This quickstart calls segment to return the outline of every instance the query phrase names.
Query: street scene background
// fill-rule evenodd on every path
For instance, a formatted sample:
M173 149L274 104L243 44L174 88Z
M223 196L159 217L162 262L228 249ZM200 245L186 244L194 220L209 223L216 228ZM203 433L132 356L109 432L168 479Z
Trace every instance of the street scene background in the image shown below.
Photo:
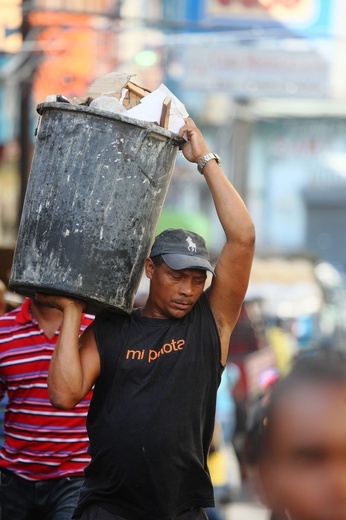
M110 72L129 73L135 83L148 90L156 90L162 82L184 103L187 111L203 131L210 148L221 156L223 169L246 203L256 228L256 252L248 292L230 344L229 365L236 373L227 390L225 404L232 416L232 433L230 439L221 438L215 448L227 460L226 469L215 468L215 481L220 488L226 486L228 495L220 504L220 514L229 519L270 518L250 477L243 474L244 440L251 406L262 393L261 374L274 369L279 377L288 373L292 360L320 349L344 350L346 330L345 284L346 262L345 222L346 218L346 106L345 101L346 5L343 0L117 0L0 0L0 278L4 285L5 311L21 303L21 296L8 290L11 266L35 143L35 130L38 124L37 106L53 94L70 98L83 96L95 79ZM168 227L182 227L204 235L214 261L223 243L223 234L203 177L178 154L173 175L157 228L157 233ZM148 285L143 277L137 296L138 305L146 297Z

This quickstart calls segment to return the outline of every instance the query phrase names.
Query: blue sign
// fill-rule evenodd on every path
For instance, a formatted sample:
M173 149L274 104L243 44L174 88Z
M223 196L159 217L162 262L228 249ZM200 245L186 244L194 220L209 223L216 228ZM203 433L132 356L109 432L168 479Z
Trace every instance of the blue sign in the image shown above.
M185 14L187 21L199 23L199 30L245 29L286 29L306 37L329 37L333 31L333 23L335 3L331 0L228 0L186 0L185 7Z

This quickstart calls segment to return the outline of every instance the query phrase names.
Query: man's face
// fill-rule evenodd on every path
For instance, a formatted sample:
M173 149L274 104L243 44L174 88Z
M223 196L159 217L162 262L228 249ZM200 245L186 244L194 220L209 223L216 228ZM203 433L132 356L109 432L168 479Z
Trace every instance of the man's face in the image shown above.
M180 318L186 315L192 308L197 301L203 291L206 279L206 271L198 269L173 270L164 263L156 267L149 258L146 265L146 273L150 281L150 303L156 317L167 318Z
M346 520L346 385L323 382L301 384L289 390L281 400L279 408L274 411L274 419L269 427L268 433L269 455L261 464L262 475L265 489L271 503L281 510L287 510L292 520Z

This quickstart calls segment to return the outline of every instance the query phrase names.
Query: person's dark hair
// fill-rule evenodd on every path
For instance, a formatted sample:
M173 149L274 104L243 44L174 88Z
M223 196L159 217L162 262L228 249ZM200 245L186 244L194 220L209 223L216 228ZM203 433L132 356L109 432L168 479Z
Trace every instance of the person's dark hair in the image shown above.
M309 355L305 358L296 361L288 375L280 379L273 390L266 412L265 427L262 435L260 452L261 456L265 455L268 451L270 439L271 426L275 425L275 415L277 410L280 409L284 396L292 389L300 385L319 384L346 385L346 355L342 352L334 350L325 350Z
M156 267L157 267L161 266L164 262L164 261L161 255L157 255L152 257L151 258L151 259Z
M346 384L346 357L344 353L336 350L321 350L321 351L296 361L288 375L280 380L274 390L271 399L270 409L276 406L280 400L282 395L286 393L291 388L298 384L305 383L321 382L339 384Z

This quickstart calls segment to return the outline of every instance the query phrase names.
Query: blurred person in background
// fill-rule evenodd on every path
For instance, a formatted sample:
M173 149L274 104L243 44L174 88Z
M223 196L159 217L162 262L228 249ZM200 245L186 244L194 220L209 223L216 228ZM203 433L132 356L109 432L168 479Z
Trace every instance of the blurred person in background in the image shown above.
M240 375L240 371L237 365L233 363L227 363L223 372L220 385L217 392L216 415L216 421L212 443L208 458L208 464L214 489L216 508L207 508L206 512L209 520L219 520L223 518L222 509L223 506L230 503L235 495L239 493L240 489L240 470L238 460L233 446L232 441L236 426L236 406L232 393Z
M258 485L259 483L258 476L258 461L262 437L264 430L267 413L267 409L269 405L272 392L280 377L279 371L275 368L271 368L262 372L259 379L259 394L250 408L246 424L244 443L241 465L242 476L244 480L250 479L250 486L254 486L254 492L256 495L259 491Z
M277 383L272 393L267 413L259 459L260 474L267 503L275 512L272 518L283 520L346 520L346 360L345 355L335 352L320 352L314 356L298 361L289 374Z
M89 444L86 428L86 417L91 396L90 392L74 411L64 412L52 407L48 397L47 378L50 360L59 335L59 330L62 320L62 314L59 310L46 307L28 297L21 306L0 317L0 398L7 397L4 421L4 443L0 452L0 520L69 520L76 505L84 469L90 458L87 452ZM91 316L83 315L80 333L92 322Z
M239 379L240 375L240 368L234 363L230 362L226 364L224 372L223 372L220 385L218 389L216 409L216 421L221 425L223 432L224 443L231 444L232 442L236 427L236 404L233 395L233 390Z
M18 306L23 302L24 298L14 293L8 291L6 286L4 282L0 279L0 317L10 310ZM0 447L2 446L4 439L4 425L3 427L4 420L4 416L5 408L7 404L8 400L6 395L0 403Z
M222 505L220 498L224 492L224 490L228 488L228 474L227 455L223 435L223 431L220 423L216 420L212 441L208 456L208 466L210 473L212 483L214 488L215 500L215 508L206 508L206 513L209 520L224 520L224 516L222 512Z
M298 342L285 324L284 320L283 320L278 317L269 321L266 328L266 333L269 343L275 354L276 360L276 365L281 375L286 375L290 369L292 361L298 350Z
M6 294L6 286L2 280L0 280L0 316L4 315L6 312L7 308L7 304L5 296Z

